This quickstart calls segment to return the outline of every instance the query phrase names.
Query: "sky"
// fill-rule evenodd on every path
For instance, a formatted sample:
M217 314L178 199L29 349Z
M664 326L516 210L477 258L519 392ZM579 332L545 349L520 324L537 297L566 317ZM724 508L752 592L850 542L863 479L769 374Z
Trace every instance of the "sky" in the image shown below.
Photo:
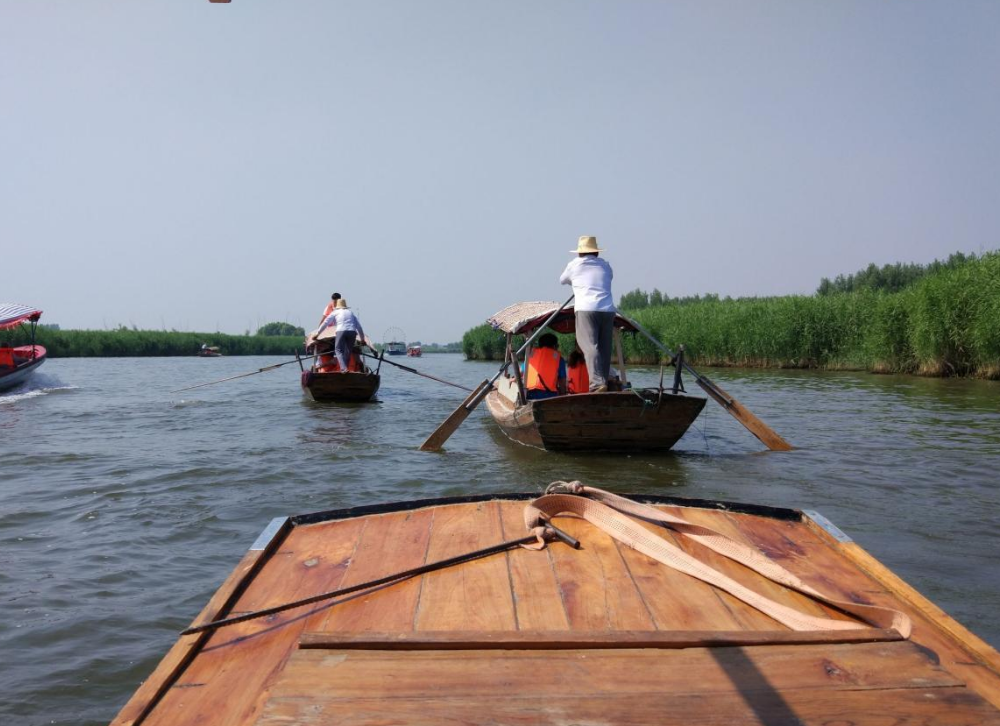
M199 0L0 0L0 300L34 305L62 329L127 327L241 334L273 320L314 328L332 292L341 291L374 341L399 327L410 341L449 343L506 305L525 300L564 300L570 292L557 281L580 235L595 235L613 267L615 299L636 288L677 296L711 292L726 296L812 294L822 278L897 261L926 263L956 251L982 253L1000 245L1000 1L955 0L662 0L234 0L228 5Z

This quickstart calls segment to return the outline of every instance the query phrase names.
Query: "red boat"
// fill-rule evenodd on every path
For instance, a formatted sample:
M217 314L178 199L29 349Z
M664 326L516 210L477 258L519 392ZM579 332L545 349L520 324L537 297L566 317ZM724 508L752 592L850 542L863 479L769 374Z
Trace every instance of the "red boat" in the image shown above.
M0 390L6 390L22 383L45 361L47 353L44 347L34 343L37 324L42 312L32 307L10 303L0 303ZM5 338L4 332L25 324L29 325L31 341L30 345L11 346Z

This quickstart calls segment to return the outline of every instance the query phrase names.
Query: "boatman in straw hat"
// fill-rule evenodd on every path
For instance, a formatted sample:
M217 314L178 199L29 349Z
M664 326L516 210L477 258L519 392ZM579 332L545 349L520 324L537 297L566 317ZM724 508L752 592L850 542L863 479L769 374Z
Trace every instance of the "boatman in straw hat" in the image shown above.
M613 272L609 263L598 256L603 250L598 248L595 236L580 236L576 251L577 257L568 263L560 278L560 284L572 284L575 297L574 306L575 310L577 342L584 355L589 375L589 391L594 392L607 392L611 361L613 326L616 309L613 302L611 287Z
M333 326L336 332L335 337L334 349L341 372L349 372L355 341L365 343L366 339L362 326L356 315L349 308L345 300L341 298L336 300L334 310L328 315L315 334L314 341L328 327Z

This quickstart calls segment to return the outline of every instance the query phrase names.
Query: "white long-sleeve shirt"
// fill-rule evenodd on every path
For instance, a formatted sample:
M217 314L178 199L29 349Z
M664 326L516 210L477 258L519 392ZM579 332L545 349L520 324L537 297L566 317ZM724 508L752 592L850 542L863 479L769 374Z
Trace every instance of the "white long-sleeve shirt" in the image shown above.
M356 331L360 340L365 338L363 329L357 316L348 308L337 308L326 317L316 334L317 336L328 327L333 327L337 332L350 331Z
M609 262L598 257L576 257L568 263L560 278L560 284L571 284L575 294L574 310L581 311L616 312L611 291L613 272Z

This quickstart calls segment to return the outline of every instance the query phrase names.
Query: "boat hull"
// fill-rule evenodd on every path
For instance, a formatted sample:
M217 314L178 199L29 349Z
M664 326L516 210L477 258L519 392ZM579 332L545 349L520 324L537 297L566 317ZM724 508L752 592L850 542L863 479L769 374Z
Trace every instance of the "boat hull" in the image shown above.
M23 383L45 362L47 355L44 347L35 345L36 356L20 364L13 370L0 371L0 391L7 390ZM22 346L14 349L15 355L26 358L31 355L31 346Z
M301 378L301 384L304 391L312 400L323 402L363 402L371 400L378 391L380 384L380 375L370 372L342 372L320 373L309 371L303 371Z
M661 397L657 389L636 389L631 391L569 395L532 401L520 406L494 389L486 398L487 408L506 436L515 442L549 451L661 452L670 450L695 420L705 405L705 398L665 393Z

